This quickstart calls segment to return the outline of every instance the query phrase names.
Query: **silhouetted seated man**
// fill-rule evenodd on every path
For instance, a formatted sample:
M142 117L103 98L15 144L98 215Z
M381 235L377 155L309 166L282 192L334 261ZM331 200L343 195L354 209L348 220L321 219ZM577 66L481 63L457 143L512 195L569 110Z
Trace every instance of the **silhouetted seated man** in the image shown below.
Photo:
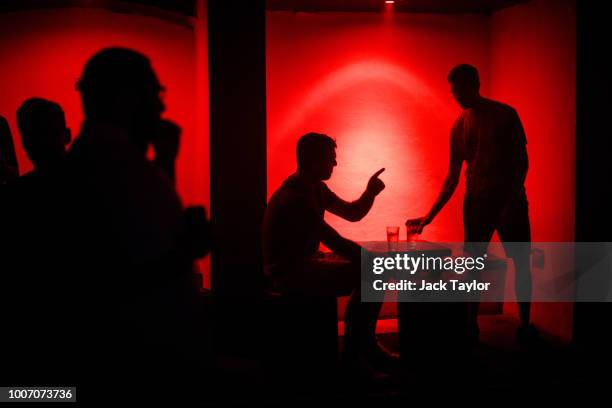
M362 303L360 299L360 263L361 249L358 244L343 237L324 221L324 212L328 211L350 221L359 221L369 212L377 195L386 187L378 177L385 169L378 170L370 179L365 191L358 200L351 202L344 201L331 191L324 182L330 178L336 163L336 141L325 134L308 133L300 138L297 145L297 171L286 179L278 190L272 195L265 213L263 228L263 246L266 273L276 288L282 291L333 296L353 292L347 307L344 360L349 364L356 364L366 356L376 365L382 366L390 356L377 344L375 337L376 323L381 303ZM351 262L342 264L326 262L320 258L318 252L320 243Z
M128 381L132 377L140 381L166 382L188 380L185 367L198 367L199 351L189 323L192 297L195 293L192 275L193 260L207 252L208 244L197 227L206 225L203 209L186 212L174 187L173 176L179 136L178 127L169 125L160 118L165 108L160 96L162 87L147 57L132 50L121 48L108 48L97 53L87 63L78 84L86 120L69 153L68 162L71 204L75 211L70 217L75 236L73 265L78 295L77 304L88 312L81 317L83 336L92 350L85 350L85 369L88 374L101 375L110 368L119 381ZM152 146L155 156L154 160L147 159L147 151ZM194 228L194 218L200 217Z
M521 343L529 343L537 338L537 331L530 321L531 280L530 261L530 246L531 236L527 197L524 185L528 170L527 141L521 121L515 109L503 103L480 96L480 81L477 69L467 63L453 67L448 76L452 94L463 110L452 127L450 138L450 162L447 176L439 196L426 216L406 222L407 226L415 227L420 231L433 220L452 196L458 184L463 161L467 164L466 176L466 188L463 209L464 237L467 251L479 256L486 252L487 246L496 230L504 244L507 255L513 259L516 273L516 296L519 303L520 326L516 339ZM479 332L477 319L478 303L472 303L469 318L472 334L476 340ZM522 242L520 246L511 243Z

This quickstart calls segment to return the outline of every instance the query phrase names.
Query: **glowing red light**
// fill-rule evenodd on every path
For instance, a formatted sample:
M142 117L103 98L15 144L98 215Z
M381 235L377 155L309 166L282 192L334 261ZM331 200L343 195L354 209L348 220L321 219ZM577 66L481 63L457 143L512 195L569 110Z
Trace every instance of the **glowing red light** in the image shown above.
M393 0L386 0L385 3L386 4L391 5L395 3L395 1Z

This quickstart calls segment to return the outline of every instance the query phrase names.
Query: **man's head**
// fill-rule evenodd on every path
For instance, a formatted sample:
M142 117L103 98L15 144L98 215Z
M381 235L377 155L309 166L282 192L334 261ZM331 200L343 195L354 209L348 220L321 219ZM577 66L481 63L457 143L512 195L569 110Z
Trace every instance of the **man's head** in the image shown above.
M451 69L448 76L448 80L451 87L451 91L458 104L464 109L471 108L480 98L480 83L479 74L477 68L468 64L460 64Z
M336 144L335 140L325 134L313 133L309 133L302 136L298 141L296 150L298 169L302 173L318 180L327 180L332 176L333 169L336 165Z
M17 124L20 132L23 147L35 168L42 168L51 167L65 158L67 146L71 139L71 134L66 125L64 112L58 103L39 98L32 98L25 101L17 111Z
M106 48L95 54L86 64L78 85L82 100L84 113L87 120L103 120L124 129L135 144L145 151L157 131L162 113L165 109L160 94L163 90L148 58L138 52L124 48Z

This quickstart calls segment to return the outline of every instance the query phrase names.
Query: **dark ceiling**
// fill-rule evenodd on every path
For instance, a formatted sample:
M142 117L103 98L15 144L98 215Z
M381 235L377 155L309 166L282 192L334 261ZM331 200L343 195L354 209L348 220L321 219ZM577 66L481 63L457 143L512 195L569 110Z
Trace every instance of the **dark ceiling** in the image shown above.
M445 14L454 13L482 13L487 14L520 3L526 2L528 0L395 0L393 7L394 11L404 12L425 13L441 13ZM311 11L309 12L330 11L361 11L365 12L380 11L385 8L384 0L267 0L267 8L270 10Z
M33 9L44 9L68 7L97 7L127 11L131 8L140 9L138 8L158 9L164 12L169 12L185 16L196 16L196 0L0 0L0 12L6 12Z
M61 7L103 7L111 9L121 9L132 7L152 7L163 11L185 16L196 16L196 0L0 0L0 12L14 11L28 9L54 8ZM395 0L394 10L399 12L442 13L483 13L487 14L503 8L528 1L529 0ZM359 12L375 12L384 9L384 0L267 0L267 10L321 12L332 11ZM240 1L236 1L236 7L239 7ZM216 1L233 1L231 0L212 0Z

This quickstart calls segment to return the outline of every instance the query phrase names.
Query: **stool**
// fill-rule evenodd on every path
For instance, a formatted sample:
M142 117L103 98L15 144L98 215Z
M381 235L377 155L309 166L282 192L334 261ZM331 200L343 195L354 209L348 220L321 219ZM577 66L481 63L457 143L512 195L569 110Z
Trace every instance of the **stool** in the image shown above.
M329 374L335 371L338 359L337 300L336 296L313 296L266 291L263 300L264 337L262 347L264 364L275 375L281 375L286 381L293 377L303 377L309 381L321 378L321 374Z

